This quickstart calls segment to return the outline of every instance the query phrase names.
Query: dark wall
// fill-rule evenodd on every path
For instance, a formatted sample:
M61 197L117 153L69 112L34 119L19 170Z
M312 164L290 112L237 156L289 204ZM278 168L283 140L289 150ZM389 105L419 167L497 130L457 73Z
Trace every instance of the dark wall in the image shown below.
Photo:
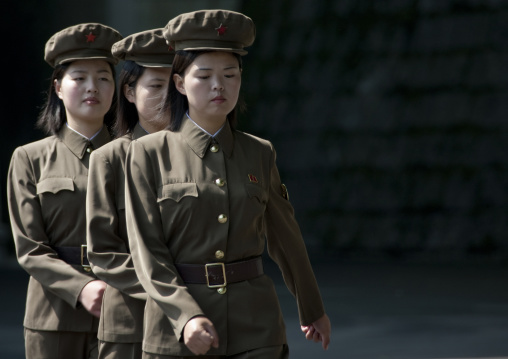
M278 152L278 164L310 251L335 254L377 253L398 255L417 253L462 257L474 254L502 257L508 255L508 150L508 70L508 0L361 0L270 1L257 0L229 2L253 18L257 26L257 38L244 60L243 95L247 103L247 112L242 116L240 128L272 141ZM146 2L144 11L128 11L141 2L89 0L85 3L55 0L43 1L9 1L0 21L3 37L3 68L7 76L2 93L3 125L1 133L3 148L0 158L1 211L0 246L12 250L5 199L6 171L14 147L42 137L33 127L52 70L43 60L44 44L53 33L67 26L86 21L103 22L120 30L124 35L143 30L150 24L161 26L178 13L197 9L207 2L155 1ZM220 7L223 2L210 0L208 8Z
M244 78L244 90L249 102L249 130L273 141L278 151L280 169L286 182L305 236L311 248L337 254L374 252L398 255L412 253L462 257L472 254L506 256L508 245L508 62L508 1L438 0L301 1L286 2L258 1L245 3L245 12L254 18L258 28L258 36L249 56Z

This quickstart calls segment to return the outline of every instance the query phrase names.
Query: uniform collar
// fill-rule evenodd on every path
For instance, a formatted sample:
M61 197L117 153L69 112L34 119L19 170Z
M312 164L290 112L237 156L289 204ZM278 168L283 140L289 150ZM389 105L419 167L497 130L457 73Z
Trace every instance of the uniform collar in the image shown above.
M139 121L135 126L132 132L132 139L135 140L136 140L148 134L150 134L140 125Z
M91 140L89 140L71 129L67 126L63 125L57 136L62 140L62 141L69 149L73 153L81 160L84 156L87 150L90 146L92 150L100 147L110 141L111 139L110 135L105 125L104 124L101 131Z
M190 147L198 157L203 158L205 155L211 143L218 143L227 157L231 156L233 148L233 134L228 121L224 126L220 132L214 137L211 136L203 131L184 115L183 118L180 129L180 133Z

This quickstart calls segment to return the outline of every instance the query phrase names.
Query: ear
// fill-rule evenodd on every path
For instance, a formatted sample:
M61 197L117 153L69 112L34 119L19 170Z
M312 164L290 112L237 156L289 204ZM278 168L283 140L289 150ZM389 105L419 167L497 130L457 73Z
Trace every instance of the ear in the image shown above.
M186 92L183 79L180 75L175 73L173 76L173 80L175 84L176 89L183 95L186 95Z
M123 89L124 95L130 103L134 103L135 101L135 89L127 84L125 84Z
M56 78L54 81L54 86L55 92L60 99L62 99L63 96L61 92L61 84Z

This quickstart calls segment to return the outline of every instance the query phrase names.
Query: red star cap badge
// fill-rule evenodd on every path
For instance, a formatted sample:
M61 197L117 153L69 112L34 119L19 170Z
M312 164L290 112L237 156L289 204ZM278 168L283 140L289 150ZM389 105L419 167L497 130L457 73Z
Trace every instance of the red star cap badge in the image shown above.
M217 29L217 34L218 36L223 35L225 34L227 29L228 29L227 27L223 26L222 22L218 28L215 28L216 31Z
M87 43L90 42L94 42L96 37L96 35L95 35L91 32L87 35L85 35L87 39Z

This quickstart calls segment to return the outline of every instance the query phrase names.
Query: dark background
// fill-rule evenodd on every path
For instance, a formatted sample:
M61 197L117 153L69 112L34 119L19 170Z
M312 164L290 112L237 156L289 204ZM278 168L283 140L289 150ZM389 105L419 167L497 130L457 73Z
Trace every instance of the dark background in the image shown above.
M16 262L6 203L6 175L13 148L44 137L34 126L52 70L43 60L44 44L54 32L81 22L101 22L119 30L124 36L151 28L162 27L173 17L183 12L209 8L222 8L244 12L257 24L257 39L245 57L242 92L248 108L241 118L240 129L273 141L278 153L278 166L293 203L334 329L331 350L324 355L316 346L305 342L299 333L295 304L272 265L267 262L267 271L273 273L287 325L292 358L469 358L500 357L508 353L508 285L508 68L508 0L305 0L283 1L255 0L96 0L80 1L58 0L5 1L0 12L1 56L3 74L0 176L0 358L23 358L22 322L27 277Z
M52 0L42 2L32 1L8 1L1 20L4 78L2 96L2 150L0 155L1 215L0 247L4 254L11 255L13 251L5 199L6 174L13 148L44 136L33 128L52 69L43 60L44 44L53 33L76 23L92 21L102 22L119 30L124 36L153 27L163 27L169 19L182 12L205 8L225 8L243 12L253 18L257 26L257 38L245 59L243 94L248 106L241 119L240 129L271 140L278 152L278 164L311 253L325 254L334 258L419 258L445 260L478 257L505 261L508 251L508 161L506 157L508 145L508 70L508 0L452 0L186 1L150 1L90 0L85 2Z

